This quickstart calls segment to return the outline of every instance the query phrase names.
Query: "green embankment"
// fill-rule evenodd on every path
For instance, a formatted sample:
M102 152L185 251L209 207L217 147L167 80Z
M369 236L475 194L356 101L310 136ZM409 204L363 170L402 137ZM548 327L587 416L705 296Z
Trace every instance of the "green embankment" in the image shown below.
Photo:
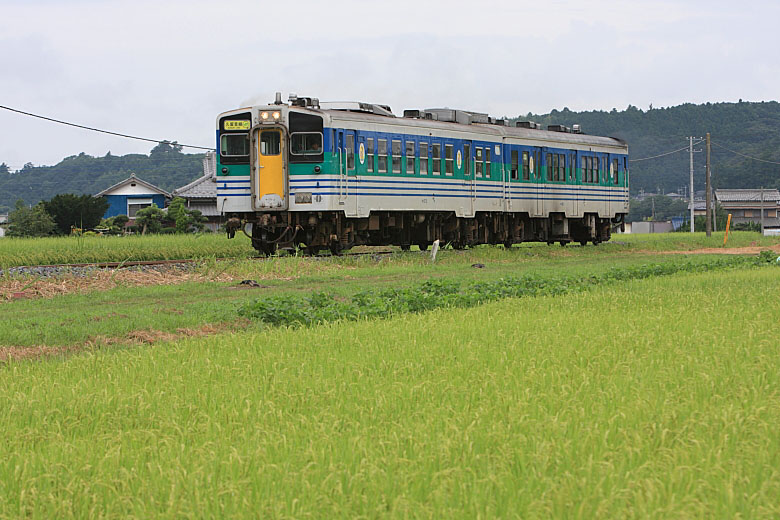
M504 300L477 307L401 315L387 320L333 323L321 326L224 335L119 351L102 350L60 360L6 364L0 370L0 428L3 440L0 461L0 517L65 518L106 517L516 517L533 518L656 517L778 517L780 489L780 375L775 322L780 313L778 270L772 268L679 275L618 283L568 295Z

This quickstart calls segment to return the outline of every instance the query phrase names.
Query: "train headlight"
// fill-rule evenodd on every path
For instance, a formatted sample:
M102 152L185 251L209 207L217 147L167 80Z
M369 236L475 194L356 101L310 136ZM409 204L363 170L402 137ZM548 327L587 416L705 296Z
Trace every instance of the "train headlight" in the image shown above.
M272 116L274 120L278 120L280 117L280 112L276 111L278 112L273 112Z
M261 117L263 120L267 120L269 116L268 112L263 112L261 113Z

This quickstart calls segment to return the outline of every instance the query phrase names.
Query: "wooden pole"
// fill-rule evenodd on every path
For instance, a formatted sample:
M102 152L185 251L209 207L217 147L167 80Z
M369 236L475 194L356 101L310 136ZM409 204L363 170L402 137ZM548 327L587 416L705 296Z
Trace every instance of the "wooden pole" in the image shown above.
M733 215L729 213L728 215L726 229L724 238L724 242L723 244L725 248L727 242L730 228L730 224L732 216Z

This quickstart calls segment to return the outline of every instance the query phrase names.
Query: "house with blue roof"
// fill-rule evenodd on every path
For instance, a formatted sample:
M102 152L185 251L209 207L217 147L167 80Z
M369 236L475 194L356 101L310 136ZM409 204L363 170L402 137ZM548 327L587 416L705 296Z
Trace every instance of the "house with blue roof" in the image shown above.
M137 211L155 204L160 208L165 208L172 195L148 182L136 177L133 173L130 177L106 189L95 195L97 197L105 197L109 203L109 207L104 215L104 219L118 215L127 215L132 220L135 216Z

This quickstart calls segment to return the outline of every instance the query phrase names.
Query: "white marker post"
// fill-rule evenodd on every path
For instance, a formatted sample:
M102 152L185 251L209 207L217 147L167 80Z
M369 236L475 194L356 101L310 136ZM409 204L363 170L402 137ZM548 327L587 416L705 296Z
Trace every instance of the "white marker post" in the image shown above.
M433 243L431 254L431 259L432 263L435 262L436 257L439 247L440 242L437 238Z

